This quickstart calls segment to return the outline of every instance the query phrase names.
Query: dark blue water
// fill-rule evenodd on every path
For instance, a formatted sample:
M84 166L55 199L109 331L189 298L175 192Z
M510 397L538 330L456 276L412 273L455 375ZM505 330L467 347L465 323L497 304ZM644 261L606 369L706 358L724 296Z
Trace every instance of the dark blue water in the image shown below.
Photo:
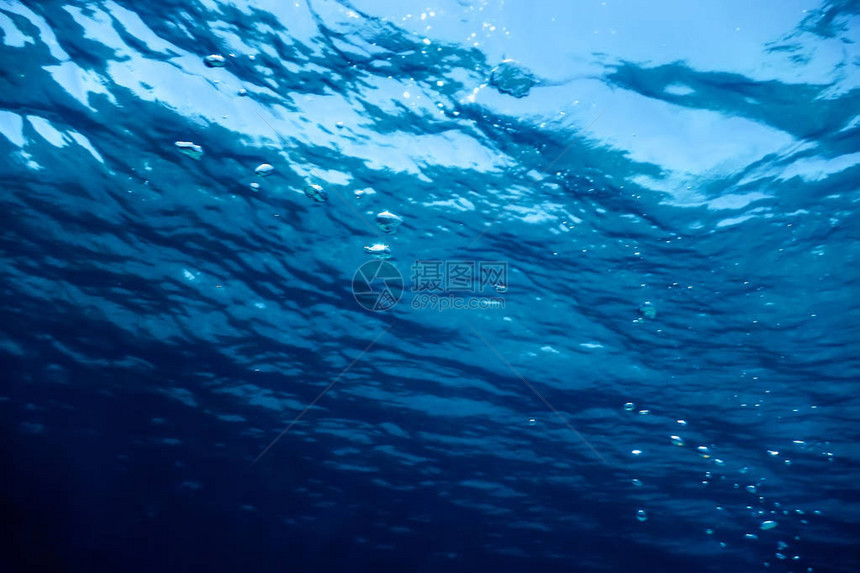
M381 0L269 2L168 1L0 2L0 283L1 571L351 571L795 571L860 571L860 397L860 215L860 10L853 2L694 3L453 1L424 4ZM403 222L391 234L374 220L384 210Z

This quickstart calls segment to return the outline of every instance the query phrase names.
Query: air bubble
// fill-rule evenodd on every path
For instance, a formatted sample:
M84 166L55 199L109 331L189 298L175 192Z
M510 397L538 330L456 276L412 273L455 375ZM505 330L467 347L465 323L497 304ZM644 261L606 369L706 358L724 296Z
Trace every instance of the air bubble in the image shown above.
M307 186L304 191L306 196L310 197L310 198L319 203L325 203L328 199L326 191L319 185L313 184Z
M390 248L388 245L381 243L377 243L372 245L364 247L365 252L371 255L377 259L386 259L390 258L391 254Z
M535 78L529 71L522 67L514 60L510 59L506 59L500 63L497 67L492 70L490 80L490 84L500 92L511 95L517 98L521 98L527 96L536 82Z
M199 159L204 153L203 149L201 146L188 141L176 141L175 146L183 153L194 159Z
M650 301L644 301L639 307L639 311L643 317L647 319L651 319L656 318L657 314L656 308L654 306Z
M223 67L226 65L226 59L221 55L215 54L204 57L204 63L208 68Z
M379 228L384 232L389 234L393 234L398 226L403 222L402 218L387 210L381 212L376 215L376 222Z
M255 173L260 176L267 176L274 172L274 167L270 164L264 163L259 165L259 166L255 168Z

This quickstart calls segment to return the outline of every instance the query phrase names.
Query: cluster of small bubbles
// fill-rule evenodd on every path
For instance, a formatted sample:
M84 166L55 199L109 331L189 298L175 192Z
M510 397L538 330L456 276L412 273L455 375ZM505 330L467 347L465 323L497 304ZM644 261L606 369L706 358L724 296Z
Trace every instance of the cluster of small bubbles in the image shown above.
M752 520L747 530L736 533L757 544L772 537L767 532L778 528L783 529L787 526L778 522L787 518L780 518L780 514L787 516L793 514L804 516L803 510L786 508L776 501L769 502L760 489L767 486L763 476L749 475L745 477L736 476L738 483L732 484L735 490L744 490L749 496L741 494L741 499L747 503L740 505L746 508L744 512ZM733 476L724 474L726 463L723 459L713 457L715 445L702 438L701 445L690 444L701 457L712 462L711 471L704 472L701 482L702 486L712 487L721 481L729 485ZM789 552L789 546L780 541L776 551L776 559L791 561L801 561L801 555L796 555L794 548ZM765 448L767 457L781 459L785 465L790 465L791 461L784 451ZM676 447L684 447L686 438L672 432L663 435L669 437L669 442ZM623 410L630 412L638 412L641 416L650 413L647 409L638 409L633 402L626 402ZM737 469L740 474L755 474L755 467L744 466ZM802 440L793 440L794 447L798 449L810 448L809 444ZM648 518L644 510L637 510L637 520L644 521ZM669 418L669 424L674 419L678 425L687 426L687 420L680 418ZM630 450L633 456L643 456L643 451L639 449ZM643 485L639 479L631 479L632 486L639 487ZM829 452L825 454L826 448L821 448L815 453L831 456ZM714 536L714 529L709 528L704 530L707 535ZM724 507L716 506L717 511L726 516ZM727 547L726 542L720 542L720 547ZM804 519L798 519L803 524L809 523Z

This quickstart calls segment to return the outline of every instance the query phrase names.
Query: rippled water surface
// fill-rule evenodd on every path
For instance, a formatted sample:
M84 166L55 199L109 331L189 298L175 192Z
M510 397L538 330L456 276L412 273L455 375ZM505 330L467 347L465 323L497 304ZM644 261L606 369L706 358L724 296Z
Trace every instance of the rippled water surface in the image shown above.
M860 10L855 2L694 2L469 0L57 1L0 1L0 288L0 403L4 571L428 571L859 571L860 305L857 301L860 229Z

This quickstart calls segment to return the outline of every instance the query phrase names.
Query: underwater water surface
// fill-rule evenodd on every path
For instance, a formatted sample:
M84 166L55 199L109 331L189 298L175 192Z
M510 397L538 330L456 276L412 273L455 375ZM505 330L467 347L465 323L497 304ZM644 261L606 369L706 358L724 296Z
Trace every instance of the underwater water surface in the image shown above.
M692 2L468 0L0 1L0 420L3 571L318 571L377 572L736 571L860 571L860 302L860 7L853 1Z

